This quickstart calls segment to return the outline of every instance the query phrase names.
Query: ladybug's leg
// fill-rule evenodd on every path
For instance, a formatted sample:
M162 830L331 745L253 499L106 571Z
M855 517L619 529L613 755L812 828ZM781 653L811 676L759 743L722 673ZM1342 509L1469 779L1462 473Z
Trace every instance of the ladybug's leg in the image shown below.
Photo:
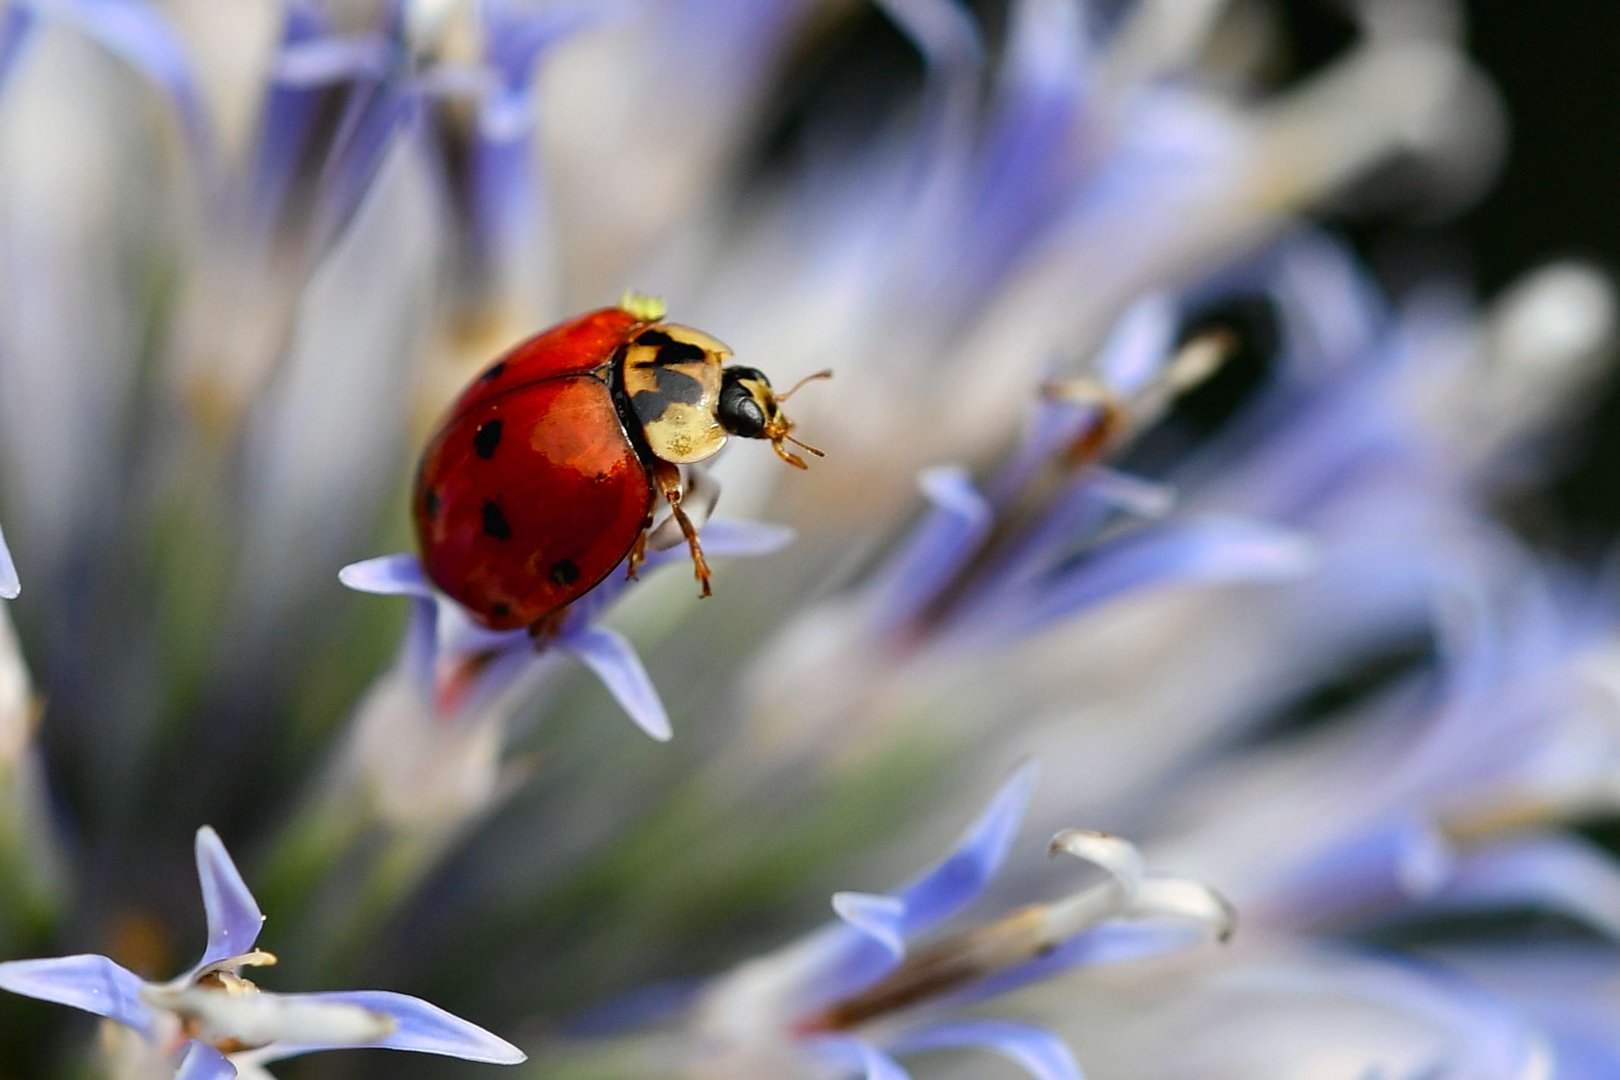
M694 566L694 574L701 586L701 597L713 595L710 585L710 571L701 549L697 529L682 507L684 491L679 467L660 460L653 470L655 484L670 507L672 515L680 527L689 546Z
M650 510L645 520L627 558L627 575L630 580L637 580L639 576L639 567L645 561L650 531L653 523L653 517Z
M537 649L543 649L550 645L554 638L558 635L569 612L569 606L565 605L541 617L527 628Z

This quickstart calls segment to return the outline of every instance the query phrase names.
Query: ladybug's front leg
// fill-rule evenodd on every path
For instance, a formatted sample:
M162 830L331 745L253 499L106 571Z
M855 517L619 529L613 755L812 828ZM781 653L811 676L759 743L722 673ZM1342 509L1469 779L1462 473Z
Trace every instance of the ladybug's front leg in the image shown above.
M710 571L701 549L697 529L682 507L684 491L680 470L676 465L660 461L653 469L654 481L663 497L670 507L672 515L680 527L690 549L694 567L694 574L701 586L701 597L708 597L713 594L710 585ZM645 533L639 543L645 540Z

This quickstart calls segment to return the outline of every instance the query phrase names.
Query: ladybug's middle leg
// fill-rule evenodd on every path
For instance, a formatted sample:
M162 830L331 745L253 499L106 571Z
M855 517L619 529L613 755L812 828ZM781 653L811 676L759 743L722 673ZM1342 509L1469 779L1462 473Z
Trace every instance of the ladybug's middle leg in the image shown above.
M710 570L702 551L696 527L686 513L682 506L684 491L681 475L678 466L662 461L654 467L654 481L663 497L670 507L672 515L680 527L690 549L694 567L694 575L701 585L701 597L707 597L713 594L710 586Z

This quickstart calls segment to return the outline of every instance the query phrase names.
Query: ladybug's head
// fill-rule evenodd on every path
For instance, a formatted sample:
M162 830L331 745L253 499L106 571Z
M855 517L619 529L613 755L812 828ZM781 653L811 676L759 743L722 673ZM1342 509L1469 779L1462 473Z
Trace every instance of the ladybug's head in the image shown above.
M823 456L822 452L790 435L795 426L781 409L782 403L807 382L831 377L831 371L820 371L804 378L786 393L777 396L763 372L749 367L734 366L725 368L717 409L718 420L728 433L742 437L768 439L778 456L787 463L801 469L807 468L805 461L785 447L783 443L790 442L816 456Z

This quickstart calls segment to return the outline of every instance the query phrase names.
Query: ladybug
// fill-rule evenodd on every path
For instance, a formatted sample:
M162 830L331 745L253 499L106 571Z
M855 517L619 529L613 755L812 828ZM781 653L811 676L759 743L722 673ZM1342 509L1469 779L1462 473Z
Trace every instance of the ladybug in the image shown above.
M689 545L702 596L710 595L710 575L695 527L684 510L681 467L716 455L731 435L769 440L780 459L802 470L806 462L783 445L790 442L819 457L821 452L797 440L766 375L751 367L724 365L731 351L715 338L690 327L664 322L661 302L629 295L620 306L593 311L536 334L508 351L480 374L451 406L423 452L415 482L413 515L425 572L436 585L490 628L544 630L569 605L627 560L631 578L644 558L657 497L663 497Z

